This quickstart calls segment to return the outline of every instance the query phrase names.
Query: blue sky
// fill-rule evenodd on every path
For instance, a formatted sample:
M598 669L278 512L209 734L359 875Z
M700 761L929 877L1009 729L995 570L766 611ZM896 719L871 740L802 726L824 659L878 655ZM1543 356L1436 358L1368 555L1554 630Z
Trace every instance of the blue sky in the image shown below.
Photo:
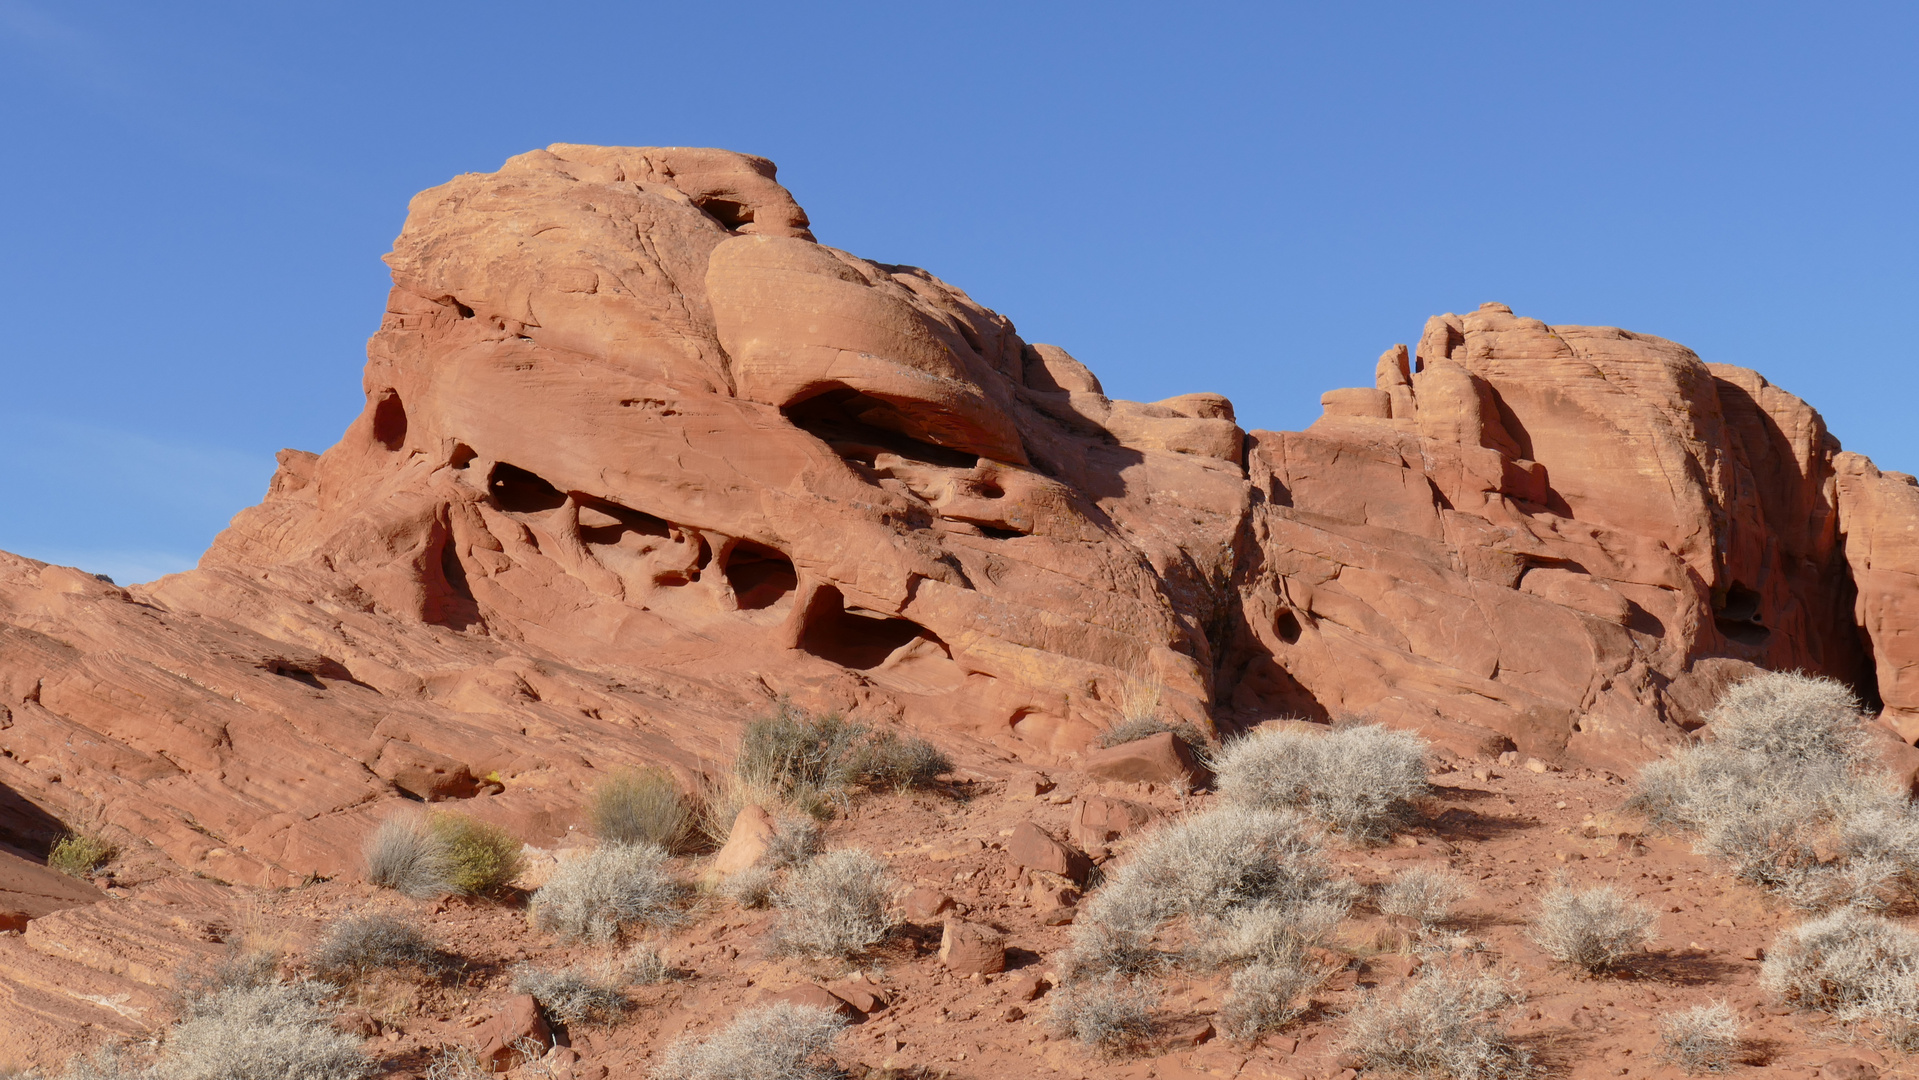
M0 346L0 548L137 580L189 566L233 513L260 499L278 447L324 450L359 409L364 340L377 326L387 280L381 262L413 192L550 142L721 146L773 157L824 241L879 260L922 265L1092 365L1114 395L1148 400L1201 389L1229 393L1248 427L1295 428L1312 422L1323 389L1366 383L1381 348L1416 338L1425 316L1497 299L1550 322L1615 324L1684 341L1708 360L1751 366L1817 405L1845 444L1896 470L1919 471L1909 416L1919 398L1916 346L1919 7L1891 4L889 4L112 3L0 0L0 290L15 313Z

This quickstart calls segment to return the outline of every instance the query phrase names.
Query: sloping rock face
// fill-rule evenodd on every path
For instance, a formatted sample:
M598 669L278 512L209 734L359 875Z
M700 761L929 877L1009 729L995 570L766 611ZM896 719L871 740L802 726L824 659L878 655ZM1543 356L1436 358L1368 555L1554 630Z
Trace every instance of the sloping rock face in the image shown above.
M1618 330L1546 326L1497 306L1432 320L1416 350L1389 349L1371 387L1327 393L1325 417L1304 433L1241 432L1226 398L1196 393L1149 405L1108 399L1088 368L920 269L873 263L820 244L768 161L718 150L554 146L420 194L389 259L395 284L365 372L366 410L325 455L285 450L265 502L239 515L194 571L126 590L68 569L0 556L0 782L31 807L0 841L42 852L59 819L101 821L151 845L161 862L234 882L277 884L354 871L367 827L403 800L452 800L541 844L563 837L596 774L643 761L692 774L726 760L740 723L778 697L926 730L974 768L1072 758L1145 682L1171 715L1224 728L1289 715L1365 715L1422 730L1461 753L1506 746L1606 764L1643 760L1693 726L1719 686L1752 666L1805 668L1846 678L1915 736L1919 488L1839 449L1811 408L1746 370L1706 365L1679 345Z
M1828 673L1887 703L1887 717L1910 738L1912 648L1902 637L1914 593L1910 533L1919 505L1910 477L1885 477L1856 455L1842 453L1813 409L1747 369L1707 364L1676 343L1611 328L1548 326L1492 303L1471 314L1430 319L1415 352L1396 345L1378 360L1374 387L1326 393L1324 416L1305 433L1252 433L1248 458L1257 553L1239 563L1245 661L1219 691L1244 713L1260 710L1279 687L1294 689L1300 711L1369 712L1392 723L1421 727L1468 723L1499 733L1530 753L1622 762L1646 757L1697 720L1726 680L1754 666Z

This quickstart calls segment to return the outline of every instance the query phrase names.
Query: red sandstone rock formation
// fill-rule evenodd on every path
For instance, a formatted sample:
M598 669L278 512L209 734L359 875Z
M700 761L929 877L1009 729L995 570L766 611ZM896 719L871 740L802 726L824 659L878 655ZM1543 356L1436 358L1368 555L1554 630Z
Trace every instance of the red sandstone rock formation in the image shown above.
M725 760L739 723L778 696L929 730L972 760L1069 764L1140 680L1160 684L1166 712L1204 725L1351 713L1418 728L1462 752L1512 743L1532 755L1633 763L1678 738L1726 680L1754 665L1826 671L1858 686L1908 738L1919 735L1918 487L1840 450L1809 406L1746 370L1705 364L1681 345L1613 329L1547 326L1496 305L1431 320L1416 350L1388 349L1371 388L1328 392L1325 417L1304 433L1241 432L1224 397L1196 393L1149 405L1108 399L1088 368L920 269L874 263L817 243L768 161L720 151L553 146L420 194L389 259L395 284L365 372L366 410L325 455L286 450L265 502L240 514L193 571L125 590L72 570L0 555L0 783L33 805L8 842L43 845L60 818L96 818L150 844L162 862L236 882L277 883L355 871L360 838L402 799L453 799L537 842L563 835L597 772L644 761L691 772Z

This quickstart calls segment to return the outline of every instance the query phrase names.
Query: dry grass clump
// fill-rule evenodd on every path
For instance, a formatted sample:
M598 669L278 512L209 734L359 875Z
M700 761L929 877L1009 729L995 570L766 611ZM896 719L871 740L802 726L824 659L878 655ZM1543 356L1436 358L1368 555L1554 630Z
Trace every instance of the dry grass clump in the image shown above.
M1428 969L1392 1000L1374 994L1364 999L1352 1015L1341 1049L1362 1059L1368 1071L1477 1080L1498 1080L1531 1075L1534 1071L1529 1055L1513 1041L1498 1016L1525 1000L1525 994L1513 981L1485 973L1434 967Z
M1767 951L1760 982L1785 1002L1800 1008L1826 1011L1843 1020L1879 1019L1892 1023L1919 1021L1919 933L1880 916L1847 907L1783 932Z
M360 1039L332 1029L321 988L305 983L280 983L261 987L223 991L192 1001L188 1015L169 1032L156 1072L165 1080L357 1080L371 1072L371 1062L360 1052Z
M100 1045L91 1055L77 1055L69 1059L63 1072L59 1075L61 1080L146 1080L153 1075L153 1070L138 1063L123 1044L110 1042ZM9 1080L39 1080L42 1075L36 1071L14 1072Z
M1641 953L1654 937L1658 917L1650 907L1632 900L1611 885L1576 891L1561 885L1547 893L1529 928L1528 937L1553 959L1574 965L1594 974L1614 969L1631 956Z
M548 881L532 894L530 915L535 926L564 940L613 941L627 925L669 926L683 917L679 905L689 891L688 885L672 873L665 850L652 843L602 844L588 852L564 858Z
M952 770L951 760L924 739L886 731L876 733L835 713L814 715L782 699L771 714L751 722L743 734L729 775L701 795L700 827L714 843L723 843L739 811L747 805L787 806L815 818L826 818L849 801L855 786L902 788L931 785L939 774Z
M437 973L447 966L448 957L436 947L410 922L391 915L377 914L343 917L330 924L309 959L309 965L316 978L334 985L347 986L364 979L372 973L399 968L411 968L421 973Z
M727 876L720 886L720 893L743 908L760 909L769 906L773 901L780 882L780 874L775 870L763 865L756 865Z
M668 981L674 977L674 971L657 945L644 941L629 948L619 962L619 971L625 982L637 985L654 985Z
M817 822L806 818L782 818L756 863L727 877L721 887L722 894L745 908L753 909L766 907L772 903L786 872L807 863L824 851L824 833Z
M1298 809L1355 840L1371 842L1386 838L1412 816L1414 800L1429 794L1427 743L1417 735L1372 724L1357 724L1320 732L1293 726L1261 728L1227 745L1215 759L1216 788L1225 801L1247 806Z
M369 882L378 887L393 889L409 896L424 898L452 892L449 854L430 827L424 815L400 814L382 821L370 835L362 849Z
M1652 824L1693 832L1700 852L1729 862L1739 879L1777 891L1792 904L1812 911L1849 904L1875 908L1919 900L1919 810L1874 771L1866 717L1849 689L1834 680L1795 673L1761 673L1731 688L1708 717L1711 740L1689 746L1644 768L1628 806L1646 814Z
M152 1070L138 1065L129 1059L121 1045L109 1042L101 1045L91 1055L76 1055L70 1058L58 1080L144 1080L152 1075ZM39 1080L44 1075L35 1070L8 1073L8 1080Z
M1457 903L1471 894L1472 888L1463 877L1451 871L1419 867L1404 870L1380 891L1377 906L1382 914L1416 920L1422 928L1429 929L1448 919Z
M531 965L519 965L512 970L512 992L530 994L548 1016L568 1024L593 1023L609 1024L620 1020L631 1003L622 991L613 972L597 975L577 966L557 969Z
M592 789L589 811L595 835L603 842L622 844L652 843L669 851L676 850L690 831L693 821L693 810L685 794L666 770L651 768L616 772Z
M1212 747L1203 732L1193 724L1184 722L1169 722L1152 716L1125 718L1100 733L1096 741L1101 748L1109 748L1140 740L1161 733L1170 733L1203 761L1211 759Z
M1717 1073L1730 1068L1740 1047L1741 1023L1733 1009L1724 1001L1716 1001L1665 1016L1660 1023L1661 1057L1688 1074Z
M1830 762L1861 764L1871 758L1866 718L1854 693L1838 680L1795 672L1762 672L1735 685L1726 692L1707 719L1716 744L1733 751L1757 753L1769 761L1785 764L1818 765Z
M803 818L782 818L776 824L775 834L768 840L757 865L775 870L784 870L803 865L824 851L824 833L817 822Z
M1304 998L1324 981L1327 973L1310 961L1302 949L1289 948L1258 958L1234 971L1229 980L1229 989L1219 1014L1222 1031L1234 1038L1251 1039L1267 1031L1278 1030L1305 1012Z
M118 854L118 847L97 831L76 830L65 833L52 845L46 864L51 868L74 877L87 878Z
M466 895L488 895L505 887L523 868L522 843L500 827L459 813L442 812L429 815L428 827L435 838L443 845L450 870L448 881L453 891Z
M891 900L898 883L881 860L860 848L831 851L792 871L773 897L778 916L774 930L778 946L785 951L825 958L852 958L880 943L900 921Z
M228 950L212 967L182 974L177 978L174 998L185 1004L226 990L259 988L279 981L279 969L282 957L278 950L244 947L237 941L229 944ZM183 1011L191 1005L183 1005Z
M424 1074L424 1080L482 1080L492 1075L482 1068L477 1053L471 1046L456 1043L442 1045L434 1054Z
M653 1080L831 1080L843 1074L830 1058L846 1021L826 1009L780 1003L741 1011L729 1027L703 1041L684 1036L667 1050L661 1065L652 1072Z
M862 751L858 765L862 780L870 786L901 790L932 785L939 775L952 771L954 765L950 758L929 742L916 736L900 736L892 731L883 731L871 737Z
M1354 894L1348 881L1335 877L1311 825L1291 811L1224 806L1175 821L1146 836L1132 857L1083 906L1073 926L1073 944L1060 962L1065 983L1150 973L1176 963L1242 969L1271 968L1268 989L1294 977L1284 970L1344 916ZM1173 952L1159 949L1159 933L1180 918L1193 945ZM1245 1017L1275 1015L1276 1005L1251 1006L1251 995L1262 977L1250 973L1243 981Z
M479 896L494 893L506 886L523 869L522 844L501 828L459 813L439 812L428 815L400 814L381 822L363 847L369 883L421 898L450 893Z
M1150 1038L1154 1029L1153 1014L1161 997L1155 988L1143 980L1124 978L1116 973L1101 978L1064 984L1051 995L1050 1018L1055 1029L1080 1042L1112 1053L1138 1047Z

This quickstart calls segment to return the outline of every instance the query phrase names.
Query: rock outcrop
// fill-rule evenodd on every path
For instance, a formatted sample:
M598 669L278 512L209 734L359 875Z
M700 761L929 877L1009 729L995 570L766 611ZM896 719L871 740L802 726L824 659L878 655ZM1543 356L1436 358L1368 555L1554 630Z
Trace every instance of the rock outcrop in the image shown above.
M972 763L1069 764L1147 683L1170 718L1229 728L1284 715L1362 714L1421 730L1460 753L1514 746L1534 756L1613 764L1642 761L1694 726L1720 686L1753 666L1821 671L1853 683L1907 739L1919 736L1919 487L1840 450L1812 408L1747 370L1707 364L1678 344L1619 330L1545 325L1496 305L1431 320L1415 349L1388 349L1370 387L1328 392L1323 418L1305 432L1242 432L1225 397L1193 393L1150 405L1110 399L1087 367L920 269L875 263L818 243L768 161L722 151L554 146L420 194L389 259L395 283L365 371L366 410L326 454L285 451L264 503L240 514L193 571L127 590L73 570L0 556L0 783L30 807L0 840L41 852L60 820L94 820L147 844L162 863L230 881L271 885L354 871L361 837L401 800L452 800L539 843L563 836L597 773L645 761L690 774L726 758L740 723L778 697L928 731Z

